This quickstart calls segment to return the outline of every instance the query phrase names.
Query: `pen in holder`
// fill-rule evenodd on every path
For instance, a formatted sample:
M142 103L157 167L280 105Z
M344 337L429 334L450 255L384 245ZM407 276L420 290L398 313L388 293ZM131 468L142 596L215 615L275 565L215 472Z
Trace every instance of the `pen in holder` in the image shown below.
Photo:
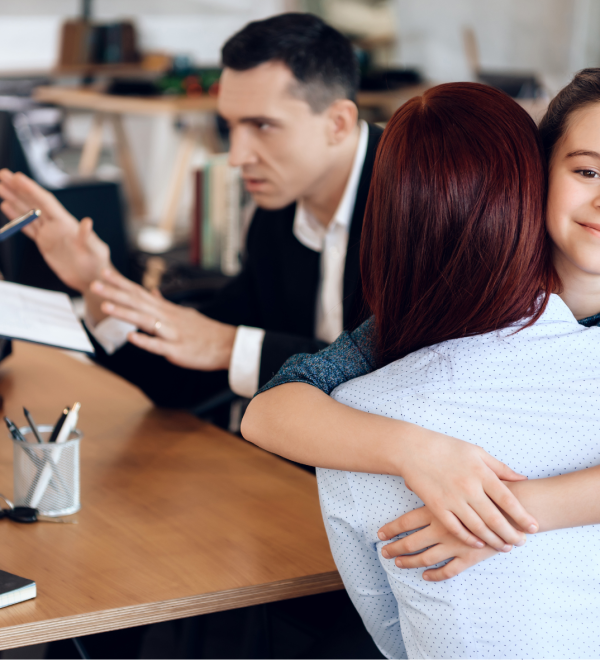
M28 442L13 440L13 470L14 486L13 493L15 505L36 508L42 514L49 516L64 516L77 512L80 507L79 443L83 435L77 428L71 432L67 441L59 444L46 442L55 428L51 425L38 425L37 429L44 442L37 443L30 426L18 429Z

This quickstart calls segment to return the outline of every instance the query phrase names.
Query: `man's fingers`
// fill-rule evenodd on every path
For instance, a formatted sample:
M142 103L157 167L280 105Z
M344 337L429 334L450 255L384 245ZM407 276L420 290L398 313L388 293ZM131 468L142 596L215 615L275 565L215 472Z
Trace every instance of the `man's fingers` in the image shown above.
M101 273L101 281L109 284L125 291L135 292L141 295L141 293L148 295L147 291L142 287L122 275L114 269L106 268Z
M78 239L82 245L85 245L93 230L93 222L90 217L86 217L81 220L79 226Z
M0 170L0 181L4 182L8 182L14 177L14 173L10 170L7 168L3 168L1 169Z
M16 197L12 191L9 186L5 185L4 183L0 183L0 197L5 200L9 201L13 201Z
M140 312L144 312L153 315L156 319L157 311L157 301L153 298L144 290L140 286L139 290L124 290L97 280L95 280L90 287L93 292L99 295L106 300L117 305L130 308Z
M33 221L35 222L30 223L21 229L21 232L26 235L29 239L35 240L38 233L39 227L38 221Z
M431 523L432 516L426 507L421 507L405 514L380 528L377 534L380 540L388 540L402 533L423 527Z
M168 323L162 322L158 329L156 326L158 320L155 315L144 313L128 307L123 307L103 300L101 304L101 311L110 316L135 325L139 329L158 337L167 342L172 342L177 341L179 335L175 329Z
M2 205L2 212L11 220L12 220L26 213L31 210L31 206L24 203L9 192L4 190L4 188L0 185L0 196L4 201Z
M23 215L22 213L20 214L17 208L11 201L5 200L0 205L0 209L5 216L9 219L9 221L19 217L19 215Z
M118 305L132 308L141 311L152 311L154 300L147 301L144 296L138 292L127 291L98 280L95 280L90 287L93 292L96 293L106 300Z
M128 334L128 340L133 344L149 352L163 356L168 356L170 351L170 347L168 343L162 339L135 332L133 332Z
M16 172L13 176L10 182L10 186L15 193L26 202L35 206L39 205L46 206L50 211L53 208L62 207L61 203L51 193L21 172Z
M484 487L489 498L509 516L517 525L519 529L527 533L537 533L539 526L536 519L528 513L512 492L501 482L494 479L489 485L485 484ZM503 536L504 540L511 543L511 540ZM512 528L512 525L508 525Z
M11 202L17 211L17 216L35 208L39 208L42 212L42 217L46 220L50 219L56 212L62 210L62 206L54 196L25 175L19 172L13 174L6 170L9 174L5 174L1 177L0 190L0 196Z
M155 321L155 317L149 316L148 314L126 307L121 306L104 300L101 304L101 311L110 316L127 322L132 324L146 332L152 332Z

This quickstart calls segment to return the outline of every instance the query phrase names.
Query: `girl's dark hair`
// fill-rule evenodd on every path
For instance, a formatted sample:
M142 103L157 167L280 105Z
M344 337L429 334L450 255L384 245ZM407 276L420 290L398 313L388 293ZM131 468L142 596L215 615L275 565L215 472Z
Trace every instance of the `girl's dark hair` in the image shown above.
M377 320L380 364L386 364L419 349L451 339L481 334L510 326L525 318L536 321L546 307L547 295L537 304L541 293L553 292L556 280L544 220L546 189L546 169L537 127L524 109L502 92L473 82L438 85L406 103L396 112L386 128L379 144L366 211L361 244L361 271L365 298Z
M552 99L546 112L539 125L539 129L545 152L547 162L549 163L554 147L564 134L569 118L571 114L587 105L600 101L600 68L587 68L578 72L570 83L566 86Z

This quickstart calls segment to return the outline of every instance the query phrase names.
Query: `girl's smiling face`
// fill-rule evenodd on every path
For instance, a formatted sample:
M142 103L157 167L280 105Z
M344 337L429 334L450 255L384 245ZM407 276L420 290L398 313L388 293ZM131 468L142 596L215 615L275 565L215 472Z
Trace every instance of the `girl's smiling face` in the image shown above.
M547 211L547 229L554 243L554 263L564 287L562 297L578 319L600 312L600 103L594 103L574 112L568 120L565 132L554 148L549 171L549 189Z

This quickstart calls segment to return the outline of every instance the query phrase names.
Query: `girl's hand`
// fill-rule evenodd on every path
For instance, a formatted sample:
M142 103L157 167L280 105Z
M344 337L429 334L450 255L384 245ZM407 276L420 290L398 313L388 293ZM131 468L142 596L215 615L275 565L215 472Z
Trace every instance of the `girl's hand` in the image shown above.
M415 529L419 530L399 540L386 545L382 548L382 555L387 559L396 557L395 564L400 568L414 568L431 566L446 560L452 559L442 567L428 570L423 573L423 579L434 582L446 580L454 577L470 567L495 555L497 551L490 547L482 544L483 547L476 549L460 541L445 528L432 514L427 507L422 507L403 515L380 529L386 538L392 538L397 535ZM417 555L408 554L425 550Z
M435 518L460 541L474 548L482 548L485 543L498 551L509 551L513 545L521 545L526 541L524 532L535 533L539 527L538 523L525 509L502 481L520 481L526 478L491 456L480 447L446 435L421 428L418 434L403 442L397 459L398 473L404 477L406 485L418 495ZM509 523L502 511L514 521L518 529ZM392 537L380 535L379 539L386 540Z

